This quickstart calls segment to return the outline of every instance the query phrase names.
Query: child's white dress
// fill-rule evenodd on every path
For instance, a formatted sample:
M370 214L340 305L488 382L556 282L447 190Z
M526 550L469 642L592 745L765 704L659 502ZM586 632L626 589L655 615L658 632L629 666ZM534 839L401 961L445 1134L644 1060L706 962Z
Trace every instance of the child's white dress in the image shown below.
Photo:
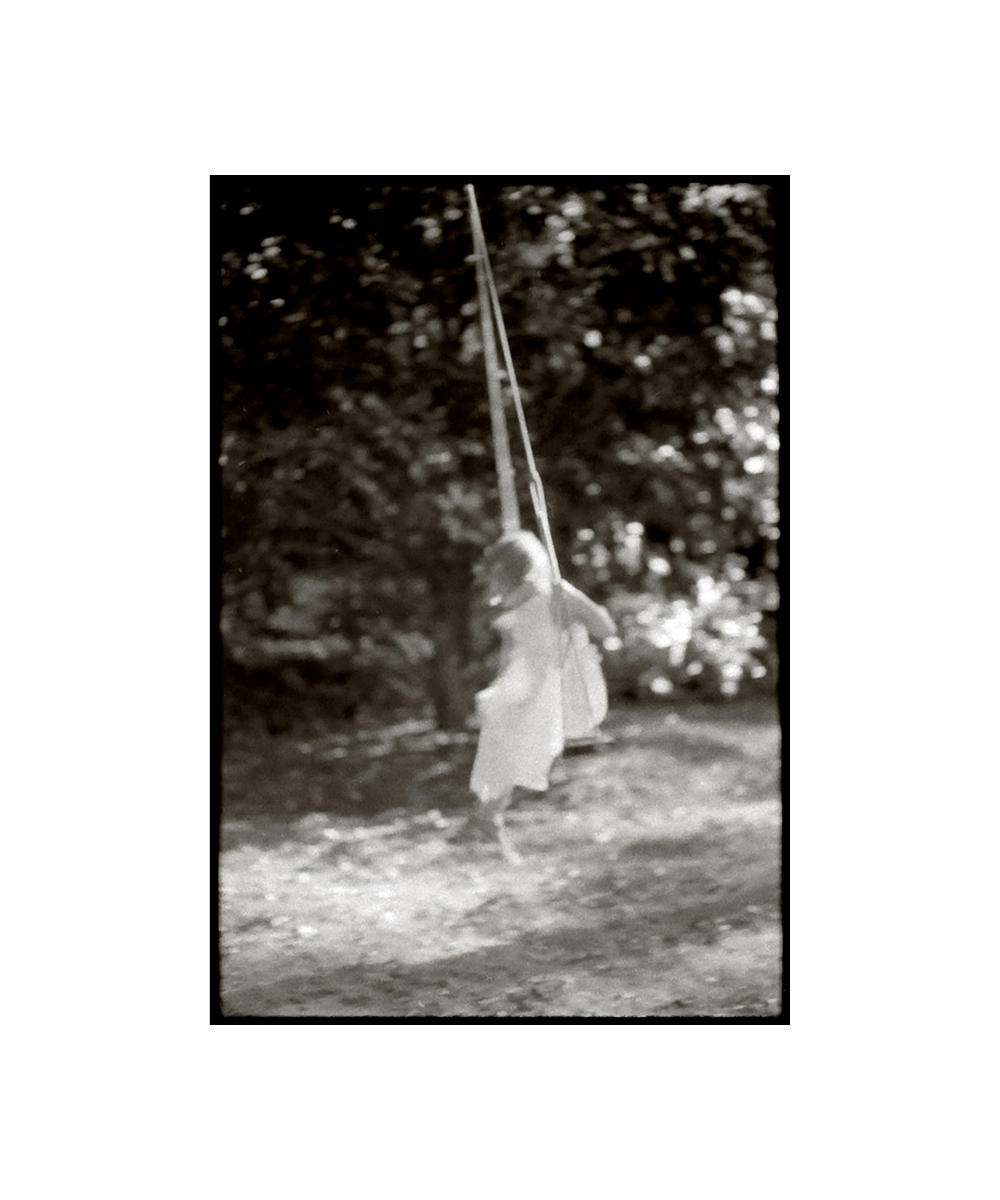
M548 594L536 594L514 609L501 615L495 623L503 638L502 669L494 683L477 697L482 728L470 784L472 791L484 802L499 799L515 786L546 791L552 762L562 751L566 737L580 737L594 730L607 714L607 693L596 651L583 624L573 620L572 605L563 609L565 625L560 627L555 603ZM563 598L572 601L569 588Z

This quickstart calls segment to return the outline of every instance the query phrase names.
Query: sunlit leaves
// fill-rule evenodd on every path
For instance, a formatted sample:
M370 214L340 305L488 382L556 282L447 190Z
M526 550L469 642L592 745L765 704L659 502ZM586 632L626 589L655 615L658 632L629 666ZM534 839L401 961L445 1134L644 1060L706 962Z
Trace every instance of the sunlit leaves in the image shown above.
M255 594L242 634L251 641L302 574L331 575L357 583L355 637L391 638L393 624L380 625L375 585L390 584L410 610L402 632L432 634L430 595L469 576L480 549L497 531L498 510L465 199L458 186L328 178L306 187L289 177L236 178L221 224L220 341L227 443L223 467L226 603ZM570 180L504 186L501 180L480 183L479 201L539 467L545 482L557 543L579 583L605 599L631 590L702 612L696 579L729 580L733 563L742 563L747 581L767 586L777 530L776 306L768 256L772 225L764 189L748 184L667 187L627 180L592 189ZM642 667L643 688L734 683L709 643L666 675L654 660ZM752 614L756 602L738 588L731 594Z

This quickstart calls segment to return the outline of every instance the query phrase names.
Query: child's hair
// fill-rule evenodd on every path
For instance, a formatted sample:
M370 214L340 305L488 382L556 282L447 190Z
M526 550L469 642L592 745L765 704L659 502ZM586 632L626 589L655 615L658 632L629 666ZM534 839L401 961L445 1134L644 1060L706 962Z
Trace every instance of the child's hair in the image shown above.
M541 542L534 534L523 530L504 535L486 551L483 560L491 592L509 593L530 577L542 588L551 583L551 569L547 553Z

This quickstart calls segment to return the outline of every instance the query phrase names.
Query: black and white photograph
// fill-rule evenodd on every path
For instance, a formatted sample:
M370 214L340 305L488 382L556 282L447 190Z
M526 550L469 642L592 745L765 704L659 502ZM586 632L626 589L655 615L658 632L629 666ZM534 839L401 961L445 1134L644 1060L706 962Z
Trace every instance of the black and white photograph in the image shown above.
M213 447L215 463L215 715L220 783L213 809L213 1022L634 1021L789 1023L786 571L788 176L506 177L211 176Z
M892 6L798 7L331 5L183 7L179 10L16 8L8 19L9 165L4 193L6 600L4 788L11 1195L136 1197L546 1199L979 1197L994 1176L995 712L996 239L989 236L994 55L982 6L961 23Z

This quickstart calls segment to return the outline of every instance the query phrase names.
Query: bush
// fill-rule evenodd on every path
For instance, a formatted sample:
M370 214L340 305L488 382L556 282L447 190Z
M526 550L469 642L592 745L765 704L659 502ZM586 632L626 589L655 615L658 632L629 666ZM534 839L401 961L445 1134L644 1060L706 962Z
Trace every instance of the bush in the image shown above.
M619 635L605 644L604 668L611 696L629 700L662 699L681 693L692 693L709 698L732 698L742 693L776 686L776 663L772 638L767 636L776 599L773 586L745 580L714 579L706 573L699 577L691 594L667 598L650 593L619 596L609 605L619 626Z

